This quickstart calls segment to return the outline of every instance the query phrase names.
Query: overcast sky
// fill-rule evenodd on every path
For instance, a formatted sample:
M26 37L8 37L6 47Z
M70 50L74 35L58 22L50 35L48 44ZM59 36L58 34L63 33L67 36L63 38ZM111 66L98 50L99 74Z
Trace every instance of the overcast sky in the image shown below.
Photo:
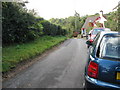
M81 15L79 16L83 16L89 14L87 15L92 15L96 13L99 13L100 10L103 10L105 14L106 13L111 12L114 7L117 6L119 0L29 0L27 1L30 3L26 4L28 9L34 9L38 12L38 16L39 15L45 19L47 19L47 20L51 18L63 18L71 16L73 16L75 12L75 10Z

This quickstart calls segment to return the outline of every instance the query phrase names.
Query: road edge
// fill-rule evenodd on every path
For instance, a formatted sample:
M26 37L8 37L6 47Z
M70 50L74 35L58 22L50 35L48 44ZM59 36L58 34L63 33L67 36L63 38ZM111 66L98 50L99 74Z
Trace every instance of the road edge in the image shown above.
M64 43L64 42L68 40L69 39L64 39L66 40L62 41L48 49L46 49L43 53L36 56L30 59L23 61L16 65L18 67L13 68L13 69L5 73L2 73L2 82L3 82L10 79L11 78L15 76L24 70L28 68L32 65L38 61L43 60L41 59L47 56L52 52L59 48L60 45Z

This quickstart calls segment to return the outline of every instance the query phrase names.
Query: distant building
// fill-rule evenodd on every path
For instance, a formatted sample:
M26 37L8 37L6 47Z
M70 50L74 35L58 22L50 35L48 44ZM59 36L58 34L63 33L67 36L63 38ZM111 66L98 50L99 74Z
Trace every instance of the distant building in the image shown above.
M105 16L103 15L103 11L101 9L100 14L101 15L92 16L87 18L84 24L81 29L81 33L83 37L84 36L86 35L86 30L90 28L91 26L91 28L100 27L105 27L104 24L105 21L107 21Z

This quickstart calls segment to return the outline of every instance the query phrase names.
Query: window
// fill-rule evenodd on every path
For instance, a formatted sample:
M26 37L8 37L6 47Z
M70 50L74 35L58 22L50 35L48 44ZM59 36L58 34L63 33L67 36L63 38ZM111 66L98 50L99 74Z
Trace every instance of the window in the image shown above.
M120 36L104 36L101 43L99 47L99 52L100 52L98 56L101 58L115 59L120 59L120 43L119 39L120 41Z
M94 35L95 35L101 31L104 31L104 29L94 29L92 33Z
M93 46L91 48L91 54L95 54L94 53L96 46L97 43L100 36L100 33L98 33L94 39L93 44Z
M98 33L94 39L93 44L95 47L97 43L100 36L100 33Z

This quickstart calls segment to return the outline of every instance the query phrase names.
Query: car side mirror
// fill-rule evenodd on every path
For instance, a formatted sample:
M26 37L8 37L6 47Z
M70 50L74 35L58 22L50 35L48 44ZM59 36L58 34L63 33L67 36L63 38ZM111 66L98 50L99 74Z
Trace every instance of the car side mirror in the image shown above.
M87 42L86 40L86 44L90 46L93 44L88 40Z

